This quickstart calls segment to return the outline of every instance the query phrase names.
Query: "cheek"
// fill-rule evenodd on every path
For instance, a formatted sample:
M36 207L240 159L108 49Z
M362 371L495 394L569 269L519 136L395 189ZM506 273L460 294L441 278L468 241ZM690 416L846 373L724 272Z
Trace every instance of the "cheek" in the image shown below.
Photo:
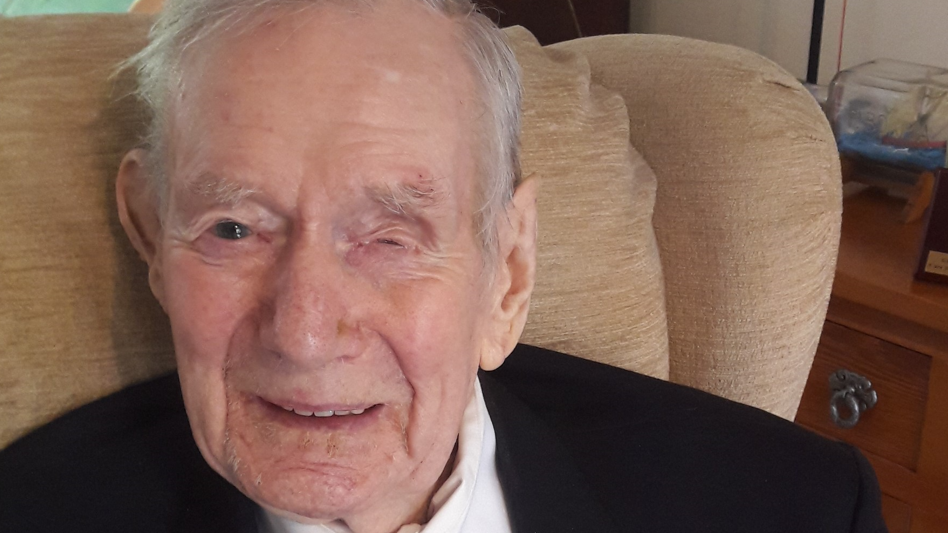
M389 341L398 359L398 364L413 393L408 420L407 432L410 454L422 463L438 463L441 469L455 442L465 408L470 400L476 375L478 356L476 337L478 329L476 306L470 307L466 291L433 291L415 290L399 301L398 322L389 331Z
M457 367L463 358L470 357L479 326L477 310L472 308L469 295L461 291L427 291L423 290L409 290L404 297L398 298L398 308L395 315L399 318L391 342L404 344L409 352L418 355L402 363L413 374L440 375L434 369L447 369Z
M247 302L246 285L236 282L225 274L189 257L176 257L172 254L166 264L166 307L171 322L179 375L186 407L196 442L210 465L223 475L226 471L226 455L224 450L227 399L225 375L229 347L242 311L242 302Z
M225 273L198 264L194 261L183 260L171 263L167 269L166 305L172 327L179 359L204 360L209 363L218 361L226 355L226 346L240 316L241 303L246 300L246 284L237 282Z
M466 402L479 362L479 340L482 329L482 310L475 299L476 293L473 288L452 284L437 284L437 287L414 287L396 300L399 304L393 315L398 318L387 331L388 340L399 358L399 366L414 390L416 407L426 412L455 408L457 403Z

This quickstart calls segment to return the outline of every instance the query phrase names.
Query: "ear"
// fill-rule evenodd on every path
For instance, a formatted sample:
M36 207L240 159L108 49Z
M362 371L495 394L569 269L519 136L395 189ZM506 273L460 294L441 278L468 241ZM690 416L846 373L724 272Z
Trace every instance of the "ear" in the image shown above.
M491 288L491 314L489 330L480 358L480 366L485 370L493 370L500 366L513 350L519 340L526 323L531 295L535 284L536 262L537 215L536 202L540 180L532 174L519 185L507 210L507 219L498 230L498 250L500 254L500 263L497 267Z
M143 149L134 149L124 157L119 169L116 181L116 196L119 219L129 239L141 258L149 265L149 284L153 294L163 306L163 284L160 263L160 249L161 227L158 200L151 187L144 162L148 153Z

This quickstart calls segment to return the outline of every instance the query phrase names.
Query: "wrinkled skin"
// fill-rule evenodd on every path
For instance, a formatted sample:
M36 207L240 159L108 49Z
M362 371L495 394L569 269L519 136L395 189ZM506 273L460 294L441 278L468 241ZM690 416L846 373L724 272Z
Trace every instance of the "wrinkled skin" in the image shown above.
M535 225L535 179L520 186L500 225L498 262L485 267L474 223L476 137L483 108L450 21L406 0L391 0L358 15L328 5L291 16L277 11L252 29L202 46L186 57L185 89L171 109L168 199L161 213L147 190L143 151L132 151L124 160L116 183L120 217L133 244L149 264L151 288L170 317L184 397L195 440L206 460L215 470L263 507L302 522L343 521L355 531L394 531L402 524L422 520L428 502L450 460L465 406L471 398L477 367L498 367L514 346L523 326L533 284ZM360 414L323 418L296 414L302 412L366 410Z

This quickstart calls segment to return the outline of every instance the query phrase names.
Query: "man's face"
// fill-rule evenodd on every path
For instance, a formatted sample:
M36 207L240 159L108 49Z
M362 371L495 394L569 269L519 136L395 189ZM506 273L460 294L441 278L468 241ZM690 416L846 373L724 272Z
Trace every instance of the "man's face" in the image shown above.
M382 514L416 513L451 456L464 407L470 399L492 301L473 222L477 118L481 107L451 23L411 2L392 1L356 15L331 6L291 16L279 12L254 30L226 38L189 59L183 95L175 105L169 166L169 199L154 263L159 296L171 319L185 401L196 440L209 464L247 494L267 507L314 519L344 518L351 523L380 523Z

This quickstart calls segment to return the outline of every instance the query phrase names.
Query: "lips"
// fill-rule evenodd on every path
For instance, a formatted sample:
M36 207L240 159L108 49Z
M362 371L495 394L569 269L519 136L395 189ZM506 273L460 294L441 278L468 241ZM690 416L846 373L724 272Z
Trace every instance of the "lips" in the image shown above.
M382 404L357 403L350 404L336 403L306 404L287 400L280 400L248 395L247 399L252 403L264 408L269 414L285 421L290 421L286 416L291 414L290 418L302 422L307 420L315 422L317 419L325 422L334 421L345 422L343 421L354 422L368 418L382 407Z
M319 402L307 403L284 398L267 397L245 393L240 395L243 400L242 404L248 409L250 414L260 422L273 423L308 432L335 431L361 431L372 427L390 411L385 403L353 402Z

